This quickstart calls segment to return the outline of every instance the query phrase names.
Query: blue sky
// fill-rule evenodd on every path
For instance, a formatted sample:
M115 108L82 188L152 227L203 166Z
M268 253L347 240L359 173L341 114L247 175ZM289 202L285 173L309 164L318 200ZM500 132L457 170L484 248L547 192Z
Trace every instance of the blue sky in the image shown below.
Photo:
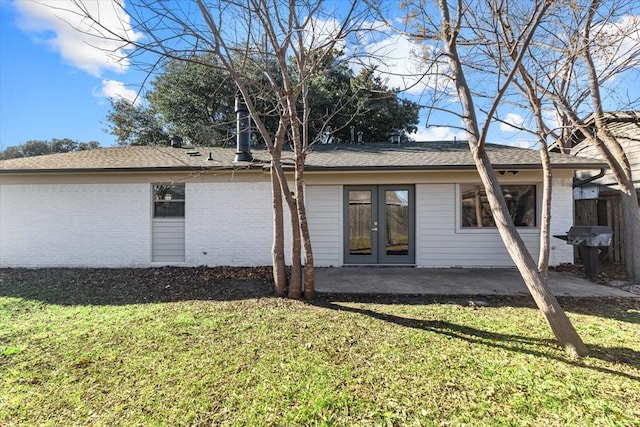
M41 19L29 18L16 2L0 0L0 149L24 143L29 140L49 140L53 138L68 138L82 142L97 141L104 146L115 144L115 138L104 130L106 126L106 116L110 110L109 96L135 89L132 85L139 84L144 76L132 68L124 69L108 64L104 58L84 54L85 58L74 57L61 51L62 47L53 45L49 40L59 35ZM68 43L68 49L78 49L72 43Z
M82 142L97 141L103 146L115 145L115 137L106 132L107 124L106 116L110 109L109 96L122 96L132 100L145 77L143 73L129 66L117 66L95 50L91 52L81 35L55 17L51 8L22 0L0 0L0 149L24 143L29 140L49 140L53 138L68 138ZM425 128L423 118L417 139L451 139L455 136L461 139L462 132L444 127ZM390 40L394 54L389 54L389 61L392 65L405 63L403 56L414 47L401 40ZM63 5L66 0L39 0L43 3L49 2L58 6ZM108 0L102 0L102 5L108 4Z
M110 109L109 97L119 96L133 100L146 75L126 62L126 52L119 46L104 44L105 48L115 54L110 56L91 46L101 42L81 34L54 16L53 9L27 0L0 0L0 149L21 144L29 140L49 140L53 138L69 138L80 142L97 141L103 146L115 145L115 138L106 131L107 125L106 116ZM418 49L416 45L396 34L384 40L373 41L364 48L384 53L385 64L378 64L381 70L388 70L389 86L399 86L403 82L395 75L419 72L410 65L416 63L407 59ZM414 138L420 140L464 139L464 132L445 125L458 124L443 122L445 126L425 127L427 113L423 112L418 133ZM532 137L504 126L496 126L491 141L522 146L533 146ZM118 16L107 0L86 3L101 6L100 15L115 23L122 22L122 16ZM524 119L517 111L502 116L516 123ZM628 82L632 97L640 95L640 89L635 82ZM63 5L69 0L40 0L58 6ZM409 97L417 98L421 87L417 86ZM127 27L121 31L132 31Z

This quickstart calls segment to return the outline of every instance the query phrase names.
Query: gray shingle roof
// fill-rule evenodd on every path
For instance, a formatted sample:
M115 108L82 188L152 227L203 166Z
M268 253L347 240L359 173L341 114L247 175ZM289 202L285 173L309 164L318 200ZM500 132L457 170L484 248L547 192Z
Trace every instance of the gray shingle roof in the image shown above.
M467 143L463 142L426 142L401 144L323 145L314 146L313 151L308 157L306 164L306 169L336 169L353 170L375 168L398 169L433 170L475 170L475 164ZM493 144L486 144L487 152L494 168L519 169L541 169L540 155L538 151L529 149ZM579 166L581 168L604 167L603 162L592 159L551 153L551 161L554 168L574 169Z
M191 170L246 168L260 168L268 165L269 154L263 149L254 149L253 154L257 161L252 164L234 164L235 149L216 147L180 148L145 146L108 148L0 161L0 173L77 172ZM373 169L402 170L471 170L476 168L466 142L427 142L422 143L393 144L377 143L353 145L347 144L315 145L307 156L306 170L369 170ZM495 169L540 169L539 152L534 150L491 144L487 144L487 151ZM594 159L551 153L552 167L563 169L585 169L606 167L601 161ZM288 155L283 152L283 159L286 164ZM208 160L210 152L212 160Z

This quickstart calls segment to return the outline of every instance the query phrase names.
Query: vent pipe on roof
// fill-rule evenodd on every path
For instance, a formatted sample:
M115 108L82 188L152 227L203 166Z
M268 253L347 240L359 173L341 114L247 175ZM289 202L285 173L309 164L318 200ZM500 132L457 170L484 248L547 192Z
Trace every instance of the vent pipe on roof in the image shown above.
M183 139L181 137L177 136L173 135L175 136L171 136L170 143L171 147L176 148L181 148L182 146Z
M245 103L241 94L237 94L235 100L235 108L237 119L237 129L236 133L237 145L237 149L234 162L250 162L254 159L251 154L250 144L251 134L251 119Z

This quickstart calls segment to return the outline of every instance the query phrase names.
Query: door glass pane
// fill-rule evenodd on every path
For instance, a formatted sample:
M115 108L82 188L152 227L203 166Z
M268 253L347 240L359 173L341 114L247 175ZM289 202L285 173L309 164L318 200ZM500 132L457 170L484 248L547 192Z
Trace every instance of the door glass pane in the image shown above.
M385 193L385 249L387 255L408 255L409 251L409 190L387 190Z
M372 255L371 223L372 207L372 198L371 191L349 191L349 253L352 255Z

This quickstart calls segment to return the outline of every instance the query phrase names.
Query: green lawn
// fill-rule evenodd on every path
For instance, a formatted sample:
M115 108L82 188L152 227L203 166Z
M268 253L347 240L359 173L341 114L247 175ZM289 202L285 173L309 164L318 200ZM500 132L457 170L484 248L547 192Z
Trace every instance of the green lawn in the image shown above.
M300 425L639 426L640 418L640 300L561 300L593 355L581 360L570 360L556 344L543 319L527 299L486 299L488 307L469 304L468 300L399 298L394 301L321 298L312 304L269 297L251 298L176 299L162 302L111 302L77 303L78 286L63 284L40 294L35 284L0 280L0 425L127 425Z

